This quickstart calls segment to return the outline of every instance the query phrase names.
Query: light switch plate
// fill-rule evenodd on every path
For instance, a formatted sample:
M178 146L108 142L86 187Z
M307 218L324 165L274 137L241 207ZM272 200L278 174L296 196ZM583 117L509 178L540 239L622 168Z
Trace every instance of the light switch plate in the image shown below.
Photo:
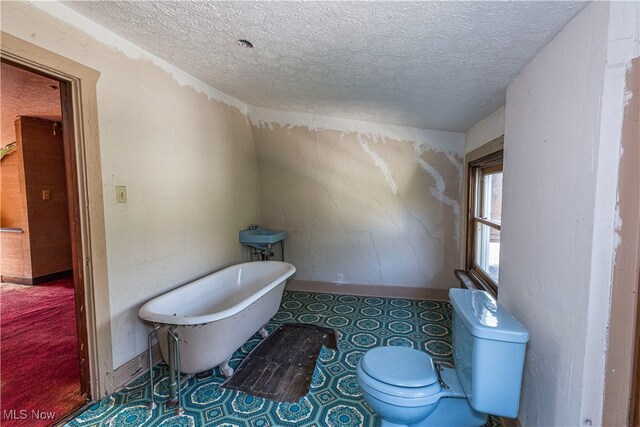
M116 197L117 203L127 203L127 197L126 186L116 186Z

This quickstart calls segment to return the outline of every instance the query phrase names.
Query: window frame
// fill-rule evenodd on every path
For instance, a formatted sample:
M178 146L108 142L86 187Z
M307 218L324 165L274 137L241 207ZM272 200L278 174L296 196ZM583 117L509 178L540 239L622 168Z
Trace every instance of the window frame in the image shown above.
M494 172L502 171L504 155L501 143L498 149L491 152L477 159L469 161L467 165L467 231L465 253L465 271L479 289L484 289L496 297L498 292L498 284L485 272L475 263L476 247L476 227L478 223L483 224L493 229L501 230L501 224L481 217L478 214L480 207L479 205L482 198L482 172Z

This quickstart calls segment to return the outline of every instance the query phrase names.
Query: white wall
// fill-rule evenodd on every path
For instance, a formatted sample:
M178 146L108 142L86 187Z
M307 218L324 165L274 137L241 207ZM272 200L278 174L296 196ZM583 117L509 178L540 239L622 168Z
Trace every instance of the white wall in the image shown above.
M241 250L237 235L238 230L260 219L257 159L244 104L210 87L135 46L58 3L40 3L35 6L20 2L3 2L2 7L2 30L99 71L101 75L97 87L107 249L114 369L146 349L146 330L136 315L139 307L150 298L211 271L241 260ZM128 204L116 204L115 185L127 185Z
M612 172L602 152L605 142L601 137L601 114L609 20L609 3L591 3L557 35L523 70L507 90L506 108L501 270L499 301L529 329L531 337L528 347L519 420L524 425L597 425L601 419L606 323L610 277L598 275L596 270L611 262L611 246L600 247L602 236L596 233L608 220L608 240L614 239L613 223L600 210L614 211L615 205L601 193L618 174L608 177L603 171Z
M433 289L447 289L456 285L452 270L456 267L458 238L460 234L460 194L462 171L463 134L388 125L309 114L284 112L250 107L252 133L259 159L263 221L266 227L288 230L287 260L297 266L296 280L373 285L394 285Z
M474 125L465 133L465 148L464 146L465 155L504 134L505 107L503 106L487 117Z

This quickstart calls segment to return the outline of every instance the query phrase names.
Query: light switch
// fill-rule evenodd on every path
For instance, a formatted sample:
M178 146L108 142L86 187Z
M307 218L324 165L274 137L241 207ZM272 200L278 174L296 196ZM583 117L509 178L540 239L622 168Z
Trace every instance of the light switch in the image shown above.
M50 200L51 198L51 194L50 190L43 190L42 193L42 200Z
M126 186L116 186L116 195L117 203L127 203L127 197Z

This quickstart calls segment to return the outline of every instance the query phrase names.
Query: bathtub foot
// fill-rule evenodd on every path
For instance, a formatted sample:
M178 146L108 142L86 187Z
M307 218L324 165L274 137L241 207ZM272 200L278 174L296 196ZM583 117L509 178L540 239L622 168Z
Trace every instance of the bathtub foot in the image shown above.
M175 399L177 400L167 400L165 403L165 407L167 412L172 411L174 412L174 415L178 416L184 414L184 410L182 406L180 404L179 400Z
M188 381L196 375L193 374L182 374L180 380L180 386L182 386L187 383L190 382Z
M226 360L221 364L219 366L220 371L222 372L225 377L225 378L229 378L233 375L234 371L234 369L229 366L229 364L230 358Z
M269 333L268 332L265 327L263 327L258 331L260 335L263 339L267 337Z
M195 376L197 379L201 379L208 378L212 376L213 376L213 369L208 369L210 370L203 371L195 374Z

